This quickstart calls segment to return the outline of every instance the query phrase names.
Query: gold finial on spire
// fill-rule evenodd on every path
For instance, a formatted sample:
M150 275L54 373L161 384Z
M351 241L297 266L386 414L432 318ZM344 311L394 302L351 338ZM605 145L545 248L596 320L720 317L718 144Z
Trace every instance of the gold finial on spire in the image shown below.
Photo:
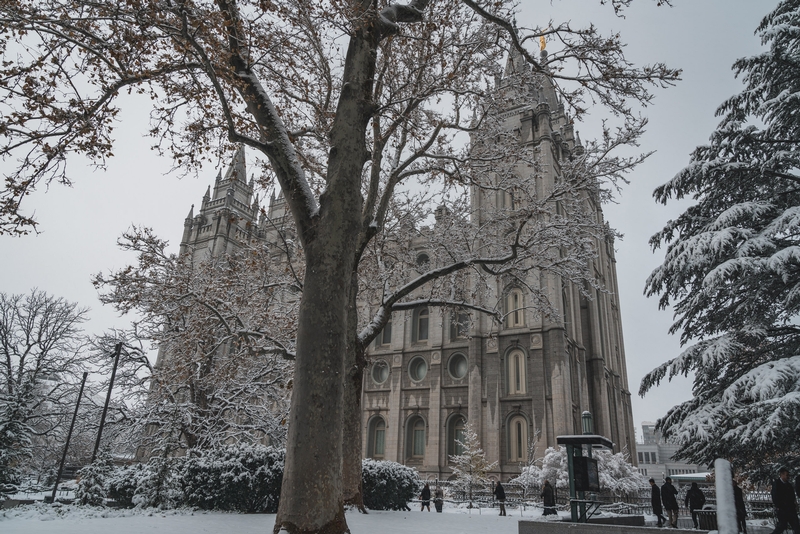
M544 35L540 35L540 51L544 51L546 47L546 40Z

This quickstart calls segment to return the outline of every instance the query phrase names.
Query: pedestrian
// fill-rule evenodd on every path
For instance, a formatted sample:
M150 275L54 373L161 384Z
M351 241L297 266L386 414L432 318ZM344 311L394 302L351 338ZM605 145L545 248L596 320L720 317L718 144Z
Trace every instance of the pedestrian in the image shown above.
M437 485L434 496L434 502L437 513L442 513L443 509L443 489Z
M500 509L500 516L506 516L505 503L505 498L506 498L504 489L500 482L498 481L495 486L494 491L494 497L498 500Z
M747 514L742 490L739 486L737 480L733 479L733 486L734 500L737 516L737 521L739 532L747 534L746 519Z
M653 478L649 478L649 482L651 486L651 504L653 513L657 518L657 526L662 528L667 519L663 516L663 512L661 498L661 491Z
M685 506L689 508L693 523L695 529L699 529L697 511L701 509L705 503L706 499L703 493L696 482L693 482L690 489L687 492L684 500L685 502Z
M423 488L420 496L421 502L421 511L424 511L426 507L430 513L430 505L431 493L430 488L428 483L426 483Z
M551 515L557 515L554 489L548 480L545 480L543 488L541 495L543 502L544 509L543 514L544 516Z
M661 488L661 496L664 509L666 510L670 525L673 528L677 528L679 506L677 500L677 489L673 486L671 477L666 477L665 482Z
M772 485L771 494L777 517L777 525L771 534L780 534L786 530L787 525L791 526L793 532L800 533L800 522L798 519L795 492L789 480L789 473L788 469L784 467L779 470L779 478L775 479Z

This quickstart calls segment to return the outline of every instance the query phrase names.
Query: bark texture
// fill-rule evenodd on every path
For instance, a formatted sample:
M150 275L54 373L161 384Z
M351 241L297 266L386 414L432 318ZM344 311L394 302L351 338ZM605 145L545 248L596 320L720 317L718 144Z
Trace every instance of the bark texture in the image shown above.
M332 146L328 166L328 188L321 198L318 220L313 239L305 244L306 274L299 315L296 367L287 446L287 457L280 502L274 532L285 530L291 534L343 532L348 531L344 515L342 481L342 429L345 382L348 372L345 366L350 329L348 315L361 219L362 199L360 189L362 168L366 158L366 128L371 112L371 96L375 62L375 48L370 39L355 35L350 40L345 64L343 89L331 135Z

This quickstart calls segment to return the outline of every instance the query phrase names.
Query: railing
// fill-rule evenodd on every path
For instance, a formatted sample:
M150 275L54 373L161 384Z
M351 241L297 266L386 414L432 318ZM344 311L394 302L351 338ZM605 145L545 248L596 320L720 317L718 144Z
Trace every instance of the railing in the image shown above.
M625 515L653 514L650 488L645 488L632 495L617 496L605 490L597 494L591 494L591 500L600 502L600 511ZM472 503L474 507L493 507L498 506L493 494L494 485L490 483L472 486L470 499L470 488L460 489L455 481L429 480L421 483L428 482L433 490L437 485L444 489L446 502L456 504ZM527 486L512 482L505 482L503 486L506 497L505 506L510 507L543 507L541 496L541 487ZM775 514L769 491L745 491L745 502L749 517L769 519ZM556 489L555 494L557 511L568 511L570 499L568 489ZM706 505L716 505L716 494L714 488L701 488L706 496ZM681 486L677 497L678 503L682 508L689 486Z

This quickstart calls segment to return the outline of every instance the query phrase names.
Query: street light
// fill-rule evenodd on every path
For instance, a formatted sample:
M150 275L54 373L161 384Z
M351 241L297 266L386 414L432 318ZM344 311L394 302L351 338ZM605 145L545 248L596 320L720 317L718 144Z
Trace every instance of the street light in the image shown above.
M590 434L588 435L594 434L593 427L593 418L592 414L588 411L584 411L581 418L582 420L582 424L583 434L585 435Z
M105 421L108 408L113 387L118 364L123 343L119 342L115 347L114 361L107 395L102 413L97 436L90 464L94 463L100 444Z

